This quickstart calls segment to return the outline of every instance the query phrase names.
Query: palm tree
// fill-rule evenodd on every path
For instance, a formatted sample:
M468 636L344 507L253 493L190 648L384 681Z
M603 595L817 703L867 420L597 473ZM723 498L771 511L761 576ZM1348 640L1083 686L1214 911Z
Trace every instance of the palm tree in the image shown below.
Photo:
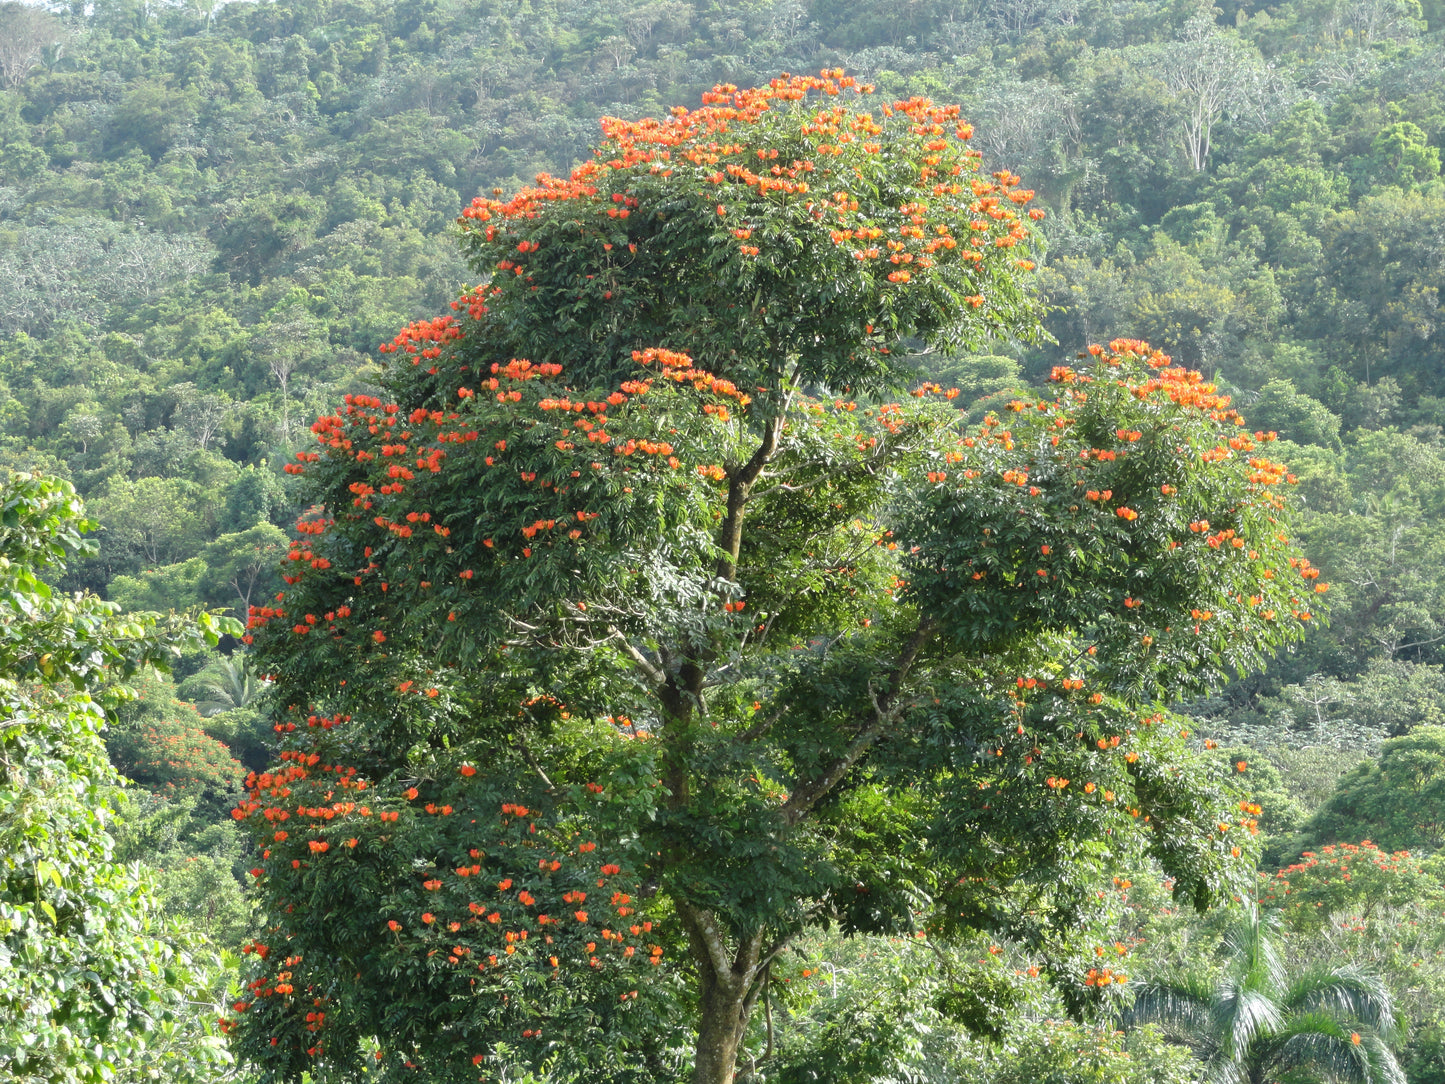
M198 697L197 708L203 716L209 717L235 708L247 706L255 702L266 690L267 682L258 680L250 671L244 660L239 661L229 658L224 658L212 664L198 676L196 691L205 698Z
M1406 1078L1387 1044L1396 1031L1391 994L1379 978L1351 966L1314 970L1292 977L1286 973L1275 944L1278 916L1263 917L1254 908L1224 939L1229 956L1223 979L1211 984L1196 976L1141 983L1125 1024L1158 1023L1169 1038L1187 1044L1204 1063L1210 1084L1291 1084L1295 1081L1317 1081L1332 1084L1404 1084Z

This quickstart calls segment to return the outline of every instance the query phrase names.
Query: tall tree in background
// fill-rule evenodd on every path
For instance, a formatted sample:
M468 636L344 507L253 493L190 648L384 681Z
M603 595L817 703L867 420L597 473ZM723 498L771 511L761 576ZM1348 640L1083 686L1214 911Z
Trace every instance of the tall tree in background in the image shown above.
M1195 171L1206 170L1213 143L1215 126L1227 115L1265 109L1270 90L1270 75L1257 53L1233 35L1219 29L1212 17L1201 13L1184 25L1179 40L1168 47L1161 58L1162 77L1176 97L1184 151Z
M0 85L7 89L18 87L34 67L39 64L47 48L62 40L64 34L58 21L51 15L37 6L24 3L10 2L0 5Z
M1201 905L1226 890L1243 834L1223 783L1191 755L1155 701L1251 664L1309 622L1314 572L1288 548L1277 487L1286 480L1210 386L1138 343L1118 342L1080 370L1056 369L1059 401L1019 402L971 432L935 386L887 401L909 378L902 342L977 347L988 333L1031 336L1029 193L1008 172L982 177L959 111L917 99L862 112L842 100L855 84L834 72L745 92L723 86L665 121L609 122L595 161L506 201L477 200L463 219L475 267L491 277L445 316L402 331L382 396L355 395L312 427L320 447L299 455L312 508L298 524L283 599L252 612L260 667L276 681L281 752L236 812L266 849L255 871L268 926L235 1024L241 1049L269 1077L491 1079L521 1065L587 1081L665 1079L686 1070L697 1084L732 1081L756 1006L768 1003L773 962L803 930L832 923L853 934L1009 929L1052 958L1059 983L1083 998L1085 964L1068 938L1095 904L1100 842L1158 856L1184 900Z

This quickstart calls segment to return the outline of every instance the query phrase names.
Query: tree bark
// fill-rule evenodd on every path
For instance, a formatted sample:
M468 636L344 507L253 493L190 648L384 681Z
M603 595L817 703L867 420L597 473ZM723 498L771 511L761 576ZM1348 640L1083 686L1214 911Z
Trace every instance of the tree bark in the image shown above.
M689 937L691 954L698 971L700 992L700 1010L692 1084L731 1084L735 1075L738 1055L752 1011L761 987L758 979L765 965L763 958L763 931L757 930L741 940L735 952L729 953L726 940L713 912L678 901L677 910Z
M704 981L692 1084L731 1084L735 1075L738 1051L747 1025L750 1006L743 996L715 981Z

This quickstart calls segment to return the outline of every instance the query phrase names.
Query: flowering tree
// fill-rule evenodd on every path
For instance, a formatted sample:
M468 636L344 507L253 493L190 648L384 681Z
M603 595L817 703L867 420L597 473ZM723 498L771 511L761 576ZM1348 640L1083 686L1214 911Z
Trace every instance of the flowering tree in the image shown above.
M195 798L224 817L223 810L231 807L244 770L225 745L205 733L194 721L183 717L154 720L113 733L108 746L112 762L125 777L160 796L168 798Z
M255 874L269 918L248 990L231 1021L245 1053L274 1077L369 1072L474 1081L522 1064L589 1079L732 1080L758 1002L768 1002L773 963L801 930L824 923L855 933L1010 929L1054 960L1054 977L1077 1003L1100 992L1067 935L1096 902L1091 877L1123 852L1150 848L1176 879L1178 895L1201 905L1225 888L1248 835L1221 782L1155 702L1254 662L1309 621L1314 571L1288 549L1277 488L1287 480L1208 385L1137 342L1096 349L1082 369L1057 369L1058 401L1018 401L971 432L934 385L888 401L907 376L902 343L975 344L989 332L1031 335L1029 194L1007 172L983 177L958 112L917 99L867 112L841 102L852 81L828 72L750 92L724 87L665 121L609 122L595 161L506 201L477 200L463 218L471 256L488 281L456 302L458 315L410 326L392 344L384 396L354 395L313 426L318 448L298 455L314 507L299 521L282 595L250 617L260 666L276 681L280 753L235 812L264 846Z
M1440 882L1408 851L1385 852L1367 839L1359 844L1329 844L1316 851L1305 851L1299 861L1271 875L1259 874L1258 903L1280 909L1289 930L1316 933L1343 912L1352 915L1352 925L1367 922L1376 912L1436 899L1440 893Z

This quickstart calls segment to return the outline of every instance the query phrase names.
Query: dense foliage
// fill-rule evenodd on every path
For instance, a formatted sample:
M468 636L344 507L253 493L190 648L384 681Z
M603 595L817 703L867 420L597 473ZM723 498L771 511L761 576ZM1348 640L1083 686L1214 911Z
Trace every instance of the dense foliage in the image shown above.
M516 190L542 169L564 176L596 141L597 118L654 115L718 82L761 85L781 72L842 68L889 101L922 95L963 104L984 169L1022 172L1048 215L1033 226L1044 324L1059 345L1010 334L915 354L922 340L877 338L872 377L895 364L962 393L950 403L972 422L1044 398L1053 366L1114 333L1144 337L1220 386L1297 476L1298 542L1331 583L1332 621L1244 678L1187 702L1187 723L1257 822L1263 873L1303 885L1285 945L1304 961L1349 959L1387 976L1411 1026L1402 1062L1411 1081L1445 1082L1445 988L1432 935L1439 868L1420 856L1439 845L1431 801L1445 697L1444 424L1438 300L1445 136L1445 10L1434 0L1222 0L911 3L751 0L745 4L374 0L170 5L105 0L50 9L0 3L0 463L69 478L103 526L98 554L74 554L58 586L96 589L129 611L272 604L301 494L282 467L344 394L401 400L383 385L376 346L479 282L447 236L475 196ZM922 964L880 975L857 961L883 942L795 941L818 961L850 961L826 999L801 999L798 973L776 970L748 1039L756 1074L835 1072L835 1079L1123 1079L1131 1071L1107 1025L1076 1031L1037 1022L1088 1006L1039 995L1017 973L1052 964L1009 938L957 950L980 958L933 983ZM255 858L232 819L214 820L243 769L263 770L277 735L254 670L191 650L174 660L180 684L138 675L106 738L112 758L154 788L206 780L201 803L131 793L115 853L146 866L170 916L234 946L250 918L238 885ZM1200 964L1219 931L1214 920L1173 917L1143 869L1100 877L1124 942L1148 936L1131 968L1141 975ZM566 300L577 322L600 315L650 347L659 284L615 245L599 279ZM874 855L901 847L884 805L861 803L848 844ZM144 758L171 777L138 771L147 728L169 726L202 761ZM617 341L576 340L560 382L579 388L591 346L626 365L631 349ZM780 254L716 221L717 260L756 245L758 270ZM1129 1047L1164 1080L1179 1067L1136 1031ZM806 582L816 604L838 584L786 563L776 581ZM698 281L692 304L714 312L735 283ZM472 228L472 256L542 264L547 253L495 254ZM906 851L886 875L926 896ZM750 582L746 614L782 612ZM1373 892L1334 874L1347 852ZM638 227L625 205L596 238ZM683 946L669 941L657 973L673 974ZM573 269L548 264L559 297ZM1232 649L1220 617L1200 627ZM1089 571L1108 573L1108 551L1090 554ZM688 342L699 368L730 377ZM876 408L862 384L842 398ZM551 726L542 701L527 725ZM911 1031L889 1031L910 1005ZM820 623L853 613L832 603Z
M157 922L157 906L135 870L115 863L106 823L113 811L107 792L117 782L99 735L105 718L98 696L103 672L123 677L147 663L165 665L182 639L179 628L156 624L155 615L119 616L110 603L56 593L40 576L57 572L86 545L80 535L89 525L71 488L62 482L12 474L0 483L0 547L3 611L0 620L0 863L0 1071L13 1080L56 1082L109 1080L119 1073L164 1073L169 1080L204 1078L228 1060L211 1029L211 1021L198 1018L187 1001L203 993L203 971Z
M136 606L247 605L271 589L236 564L258 524L288 525L292 509L279 468L306 423L343 391L374 391L373 350L407 319L433 314L470 280L464 263L439 237L475 195L566 170L589 152L598 116L655 113L721 80L744 84L837 63L893 99L920 93L962 103L989 164L1025 174L1047 208L1046 323L1065 355L1118 332L1139 336L1236 392L1254 424L1304 446L1288 456L1307 486L1309 552L1346 596L1330 631L1236 690L1219 710L1233 720L1274 721L1289 709L1294 742L1319 740L1286 691L1317 675L1340 684L1323 714L1377 728L1385 713L1353 709L1374 696L1378 661L1421 690L1440 686L1442 597L1434 578L1441 456L1433 249L1442 203L1439 11L1400 0L1363 3L1093 3L880 5L772 0L721 12L701 4L230 4L211 9L115 3L50 16L10 4L0 120L0 377L5 389L0 455L71 478L107 527L100 554L69 575ZM986 355L931 355L935 380L964 390L957 404L1042 383L1060 352L997 340Z

